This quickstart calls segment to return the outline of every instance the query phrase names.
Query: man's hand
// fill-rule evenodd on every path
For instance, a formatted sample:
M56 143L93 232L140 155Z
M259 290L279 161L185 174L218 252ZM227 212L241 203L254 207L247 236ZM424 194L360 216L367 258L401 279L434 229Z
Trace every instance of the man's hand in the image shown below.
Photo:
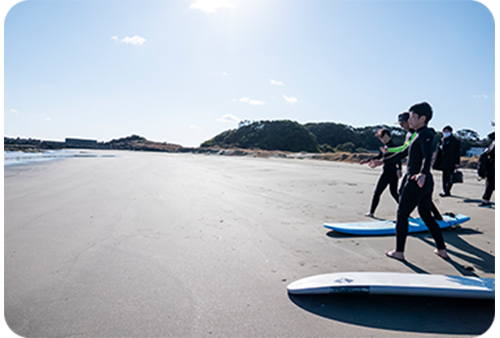
M381 165L383 165L384 162L381 160L371 160L369 163L369 167L373 169Z
M382 146L381 148L380 146L380 151L384 154L388 153L388 151L386 147Z
M413 175L411 178L411 180L415 180L416 181L418 186L421 188L424 186L426 178L426 175L422 173L418 173L420 174Z

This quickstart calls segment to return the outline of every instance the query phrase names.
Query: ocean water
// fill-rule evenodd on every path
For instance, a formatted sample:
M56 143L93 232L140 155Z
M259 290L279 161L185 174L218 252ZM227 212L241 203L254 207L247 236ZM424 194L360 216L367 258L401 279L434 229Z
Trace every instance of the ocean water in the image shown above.
M49 151L37 152L33 153L33 152L8 151L4 151L4 166L18 165L37 162L59 160L68 158L83 157L113 157L108 155L102 155L94 154L89 152L76 150L47 150Z

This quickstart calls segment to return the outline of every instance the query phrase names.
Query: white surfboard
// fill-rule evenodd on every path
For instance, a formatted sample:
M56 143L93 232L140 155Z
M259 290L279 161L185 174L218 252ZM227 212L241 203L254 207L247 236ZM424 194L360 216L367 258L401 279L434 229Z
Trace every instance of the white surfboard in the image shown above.
M364 222L342 223L328 223L324 224L324 227L341 233L353 235L388 235L395 234L395 221L384 220L382 221L370 221ZM443 220L437 221L437 222L442 229L469 221L471 217L457 213L456 215L443 215ZM428 231L428 229L421 218L409 218L409 233L415 233Z
M495 278L487 278L422 274L400 273L370 272L342 272L312 276L295 281L288 285L287 289L290 294L301 295L324 294L352 294L356 293L390 295L425 296L462 298L494 299L495 293Z

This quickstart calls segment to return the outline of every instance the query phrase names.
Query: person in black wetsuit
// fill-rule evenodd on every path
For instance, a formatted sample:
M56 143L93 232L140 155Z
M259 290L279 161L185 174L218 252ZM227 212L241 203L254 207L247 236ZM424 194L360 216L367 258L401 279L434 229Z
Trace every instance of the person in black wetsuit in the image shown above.
M432 147L434 135L427 125L433 114L431 106L425 102L413 105L410 109L410 116L409 121L410 127L416 131L417 135L408 148L391 156L386 157L382 160L371 161L370 166L375 167L384 163L400 160L408 155L407 172L401 193L397 214L396 229L396 249L385 253L388 257L400 260L405 260L404 251L406 240L408 233L408 218L413 210L417 207L420 215L430 232L436 243L437 248L434 252L442 258L449 258L440 228L436 221L431 215L432 201L432 195L434 184L433 178L430 170L433 151Z
M410 128L408 120L410 115L409 112L404 112L398 115L398 122L401 127L407 132L405 141L403 145L398 147L393 147L387 148L381 147L380 151L384 153L385 155L392 154L405 150L411 143L418 134L411 128ZM433 216L436 220L444 220L441 214L433 202L431 202L431 212ZM407 173L402 180L401 186L399 192L400 195L405 182Z
M385 163L383 167L383 171L379 179L373 194L370 211L364 216L370 217L374 217L374 213L379 203L381 195L388 185L389 185L391 195L397 203L399 202L398 185L399 178L401 177L401 161L393 161L395 162ZM384 149L394 147L394 144L392 140L390 130L383 128L378 130L375 135L384 145ZM359 164L364 164L369 162L372 160L380 159L390 154L386 154L381 150L377 156L370 159L361 160Z

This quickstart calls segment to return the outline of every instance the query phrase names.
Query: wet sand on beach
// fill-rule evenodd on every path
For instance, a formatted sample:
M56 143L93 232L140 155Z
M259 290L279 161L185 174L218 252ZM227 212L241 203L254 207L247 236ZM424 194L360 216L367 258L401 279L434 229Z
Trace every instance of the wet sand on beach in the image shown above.
M475 337L486 331L493 320L495 302L457 299L345 295L293 297L287 294L286 286L297 279L323 273L358 271L424 273L495 278L495 209L478 207L484 188L484 181L478 181L474 170L464 169L464 184L456 184L449 198L440 198L441 175L434 171L434 202L442 213L449 211L468 215L472 219L460 228L442 231L452 260L446 261L433 254L434 243L429 233L410 235L407 241L406 264L386 258L383 251L395 248L395 236L369 237L345 236L325 229L322 223L365 221L374 188L381 171L357 164L312 160L112 151L95 151L112 157L76 158L4 168L4 311L7 324L18 336L33 337L310 337L316 336L345 337ZM396 204L386 189L375 216L395 220Z

